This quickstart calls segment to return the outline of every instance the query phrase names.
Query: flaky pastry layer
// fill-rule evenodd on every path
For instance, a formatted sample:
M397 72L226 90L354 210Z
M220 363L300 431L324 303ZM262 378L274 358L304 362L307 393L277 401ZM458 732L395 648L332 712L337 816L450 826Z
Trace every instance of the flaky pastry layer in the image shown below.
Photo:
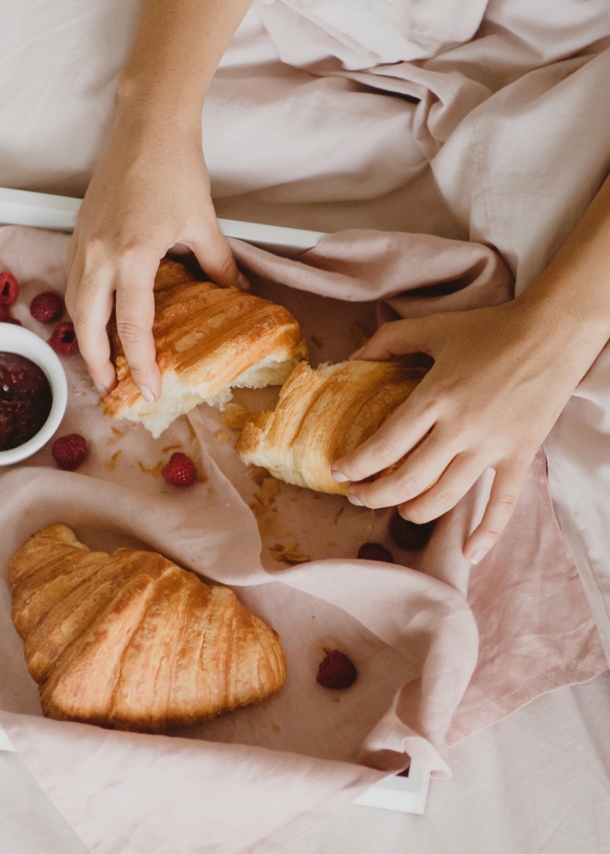
M131 375L117 331L114 315L109 327L118 382L117 387L103 400L103 410L110 416L143 423L156 438L178 417L202 402L223 407L231 398L231 389L237 387L261 388L267 385L281 385L307 352L298 323L284 307L233 288L220 288L208 281L201 282L181 263L163 259L155 283L155 316L153 331L162 381L162 394L159 400L150 404L145 401Z
M332 365L324 365L314 370L304 361L297 367L283 387L275 411L264 411L255 422L246 424L237 446L240 457L245 463L265 468L274 476L288 483L331 494L346 494L350 483L336 483L331 474L331 464L363 443L411 393L424 373L420 368L408 368L392 362L371 362L355 360Z
M264 700L280 688L286 677L286 664L278 634L238 602L232 591L222 586L209 587L198 576L179 567L157 553L122 548L111 554L89 551L66 525L51 525L29 539L14 556L10 570L14 625L22 638L29 672L38 683L43 713L54 719L86 722L117 729L150 732L194 725L236 708Z

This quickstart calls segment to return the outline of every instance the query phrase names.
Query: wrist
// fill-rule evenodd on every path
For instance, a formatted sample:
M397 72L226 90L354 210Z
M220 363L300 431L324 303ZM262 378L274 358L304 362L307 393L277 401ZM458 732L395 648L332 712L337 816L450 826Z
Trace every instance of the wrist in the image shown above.
M169 128L179 132L182 137L192 137L201 144L202 131L201 120L201 110L194 107L188 107L171 102L164 98L157 98L153 95L140 93L133 90L118 92L115 116L115 124L128 128L130 133L140 136L155 136L159 134L166 136Z
M203 100L198 97L179 97L166 87L142 86L140 82L130 77L121 77L117 91L117 115L122 118L131 118L133 122L143 126L154 126L168 121L186 131L196 130L201 134L201 119Z
M515 304L519 311L527 320L528 325L566 340L585 341L594 347L598 346L600 351L610 338L610 301L605 284L558 275L553 271L547 270L516 298Z

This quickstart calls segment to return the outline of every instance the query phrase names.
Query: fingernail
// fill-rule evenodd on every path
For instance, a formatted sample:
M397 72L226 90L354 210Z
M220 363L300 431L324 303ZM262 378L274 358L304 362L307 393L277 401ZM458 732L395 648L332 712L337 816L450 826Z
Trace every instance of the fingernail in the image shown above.
M334 480L339 483L344 483L349 481L349 478L339 471L331 468L331 473Z
M362 346L354 352L349 356L349 360L355 360L359 358L364 351L366 346Z
M470 557L470 562L474 564L478 564L486 554L485 550L481 549L476 549Z
M250 290L251 285L248 279L241 273L238 273L238 283L240 288L244 290Z
M108 392L108 391L105 386L99 383L95 382L94 383L94 384L100 396L103 397L107 396Z
M141 394L144 399L148 404L154 402L154 396L151 390L144 386L138 385Z
M348 492L348 499L352 505L356 506L363 507L364 505L360 500L354 493Z

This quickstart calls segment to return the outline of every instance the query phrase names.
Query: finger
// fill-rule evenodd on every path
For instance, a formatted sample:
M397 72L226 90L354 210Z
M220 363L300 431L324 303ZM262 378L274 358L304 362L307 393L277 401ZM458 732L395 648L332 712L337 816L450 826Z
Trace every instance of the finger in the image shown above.
M351 359L377 360L381 361L390 359L395 355L402 355L420 352L430 353L429 323L427 318L422 318L415 320L405 320L393 321L383 324L365 345L350 356Z
M422 383L410 396L383 424L375 433L352 452L340 459L332 465L331 472L334 479L338 482L357 482L380 472L402 459L433 427L437 416L435 403L423 394L423 403L420 402Z
M464 556L473 563L477 564L482 560L499 538L509 521L513 513L523 486L531 460L527 462L519 461L507 461L496 467L496 474L486 509L482 521L468 539L463 550Z
M76 225L69 243L65 271L68 277L77 254L79 242L78 225Z
M122 344L132 377L139 387L143 398L149 403L161 396L161 377L156 361L156 351L152 330L155 313L154 282L159 260L146 258L133 254L121 260L116 280L116 312L117 332Z
M66 305L74 325L81 355L85 362L89 373L101 394L106 394L116 386L116 374L110 358L110 347L106 326L112 310L112 298L113 284L111 271L97 268L86 273L81 252L78 250L71 266L66 294Z
M414 499L403 503L399 508L400 516L416 524L424 524L438 518L455 507L477 481L487 466L478 455L464 453L456 456L450 463L432 487Z
M246 278L240 273L229 245L219 226L214 213L213 220L207 223L202 234L191 240L187 244L195 254L201 267L213 282L223 287L237 287L243 289L249 289L249 284Z
M431 434L416 448L409 453L405 461L401 463L397 469L389 474L383 475L373 482L356 484L350 487L348 497L350 501L373 509L394 506L410 501L430 489L438 480L457 454L455 445L434 428Z

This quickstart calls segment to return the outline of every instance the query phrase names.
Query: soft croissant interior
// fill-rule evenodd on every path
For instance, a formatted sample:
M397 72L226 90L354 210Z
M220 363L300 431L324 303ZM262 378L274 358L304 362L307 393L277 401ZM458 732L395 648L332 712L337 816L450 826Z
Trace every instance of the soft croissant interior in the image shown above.
M24 544L11 561L12 618L22 639L29 672L38 683L43 714L56 719L88 722L117 729L152 732L197 724L226 711L264 700L280 688L286 677L285 659L278 634L238 602L231 589L210 585L156 553L124 548L111 554L89 551L66 525L57 524L43 529Z
M155 282L155 316L153 331L162 381L162 393L158 402L146 403L131 375L117 331L114 313L109 326L118 385L104 400L103 409L107 415L143 423L156 438L178 417L202 402L223 407L231 398L231 389L237 387L260 388L270 385L281 385L307 352L299 324L284 307L234 288L220 288L208 281L201 281L182 263L165 259L161 263Z
M408 368L392 362L372 362L355 360L331 365L324 365L314 370L305 361L297 367L283 387L275 411L264 411L255 422L246 424L237 446L240 457L245 463L264 467L274 476L286 482L325 493L346 494L350 483L336 483L331 474L332 463L364 442L409 395L423 375L422 368Z

